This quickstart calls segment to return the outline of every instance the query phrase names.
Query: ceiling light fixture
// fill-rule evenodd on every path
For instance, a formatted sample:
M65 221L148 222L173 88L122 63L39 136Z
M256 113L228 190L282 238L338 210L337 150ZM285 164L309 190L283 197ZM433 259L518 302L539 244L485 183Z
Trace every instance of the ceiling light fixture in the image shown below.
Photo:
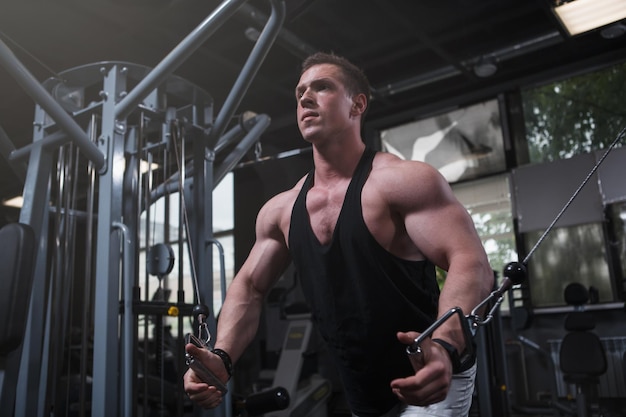
M482 78L486 78L492 76L497 72L498 68L496 59L492 56L483 56L478 59L473 68L475 75Z
M569 1L557 0L554 9L555 14L571 37L621 20L626 18L626 0L575 0Z

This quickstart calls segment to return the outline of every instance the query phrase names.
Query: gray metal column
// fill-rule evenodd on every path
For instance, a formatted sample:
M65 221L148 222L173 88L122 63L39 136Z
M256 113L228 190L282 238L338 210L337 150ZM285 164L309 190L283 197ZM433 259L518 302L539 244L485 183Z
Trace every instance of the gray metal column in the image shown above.
M94 327L93 389L92 398L92 416L106 417L119 415L118 387L120 366L119 359L119 294L120 272L120 238L118 233L113 231L113 224L121 221L124 164L124 140L126 125L126 120L115 120L115 101L126 88L125 69L117 65L113 65L104 77L102 119L102 131L98 139L98 145L106 156L105 170L100 173L99 183L96 270L95 284Z
M122 345L120 397L123 413L119 416L132 417L136 411L136 388L133 383L136 375L135 357L137 339L135 329L135 315L133 309L133 291L137 284L137 278L139 274L138 260L139 256L137 243L139 238L138 233L139 228L141 189L141 165L142 133L141 128L134 127L128 130L126 142L127 163L124 180L124 193L126 197L123 202L123 213L124 223L127 228L126 238L129 242L125 248L123 257L124 261L124 275L122 295L124 307L123 306ZM141 115L140 127L143 124L143 115Z
M20 222L30 224L35 232L39 247L37 251L35 270L25 337L22 349L21 362L19 355L10 362L19 365L19 378L17 382L15 400L15 417L28 417L41 415L43 411L43 406L39 401L46 389L46 381L41 381L41 373L43 366L42 356L48 353L43 345L47 306L49 280L46 257L48 245L48 230L49 216L48 209L49 193L48 186L53 159L51 153L42 147L35 147L30 154L29 166L24 187L24 203L20 213ZM43 128L45 116L43 109L36 107L33 137L34 142L43 140L45 133Z

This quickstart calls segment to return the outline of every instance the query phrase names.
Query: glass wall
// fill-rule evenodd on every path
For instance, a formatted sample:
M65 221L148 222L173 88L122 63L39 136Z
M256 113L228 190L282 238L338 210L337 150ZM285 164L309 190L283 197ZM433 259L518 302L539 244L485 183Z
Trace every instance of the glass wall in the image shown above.
M542 249L535 252L528 266L532 304L537 307L561 306L565 304L563 294L565 287L572 282L578 282L589 288L593 287L594 291L598 291L599 302L610 302L614 299L604 243L604 237L601 225L596 223L553 229L546 237L542 244ZM526 237L528 245L535 245L542 232L528 232Z
M213 193L213 214L214 238L220 245L214 245L213 256L213 268L214 272L213 279L213 304L216 316L220 311L226 289L230 284L234 276L235 263L234 250L234 196L233 173L231 172L225 176ZM222 282L222 277L225 282Z
M508 176L504 174L452 186L454 194L467 209L470 214L487 253L492 267L498 274L500 279L505 265L518 259L515 247L515 241Z
M580 175L571 180L581 184L586 175L601 158L605 151L626 125L626 114L623 103L626 95L626 63L609 68L521 91L530 165L537 164L537 171L551 168L547 164L565 160L585 161L580 155L598 154L589 166L578 165ZM533 253L528 265L531 300L534 307L560 306L564 304L563 291L568 282L580 282L592 290L595 302L605 303L623 299L623 278L625 269L623 203L607 201L601 178L594 176L583 190L585 201L590 204L578 221L571 220L564 226L557 225L548 233L539 250ZM531 199L539 209L547 205L564 207L577 188L571 188L566 197L558 187L569 180L564 180L553 186L552 196L526 197L526 203ZM547 224L541 229L525 230L522 236L526 253L531 251L547 228ZM566 215L576 212L581 215L583 211L567 207ZM620 176L620 169L612 167L611 177ZM590 223L585 220L585 216L599 219ZM596 207L590 209L593 199L598 201ZM534 166L526 166L525 171L534 170ZM545 181L552 179L544 176Z
M615 274L618 278L616 283L618 292L623 292L626 288L626 202L622 202L609 205L607 212L610 254L613 261L610 265L614 265Z
M489 174L503 172L506 168L504 155L503 138L498 101L494 99L430 117L398 125L381 131L380 135L383 150L394 154L403 159L426 162L439 170L444 177L451 183L479 178Z
M580 154L606 148L626 125L626 111L624 111L624 97L626 97L626 63L603 70L577 76L538 87L522 90L522 101L530 159L530 163L548 162L568 158Z
M622 147L622 141L615 141L626 126L626 114L623 103L626 96L626 63L526 89L519 93L523 115L521 123L504 124L500 121L511 117L495 98L424 118L416 117L412 120L379 130L382 149L403 158L423 161L436 167L451 184L455 194L471 214L494 269L500 276L505 265L513 261L528 261L529 278L518 293L524 293L521 302L528 307L555 307L564 305L563 290L569 282L578 281L589 287L594 295L593 302L610 303L624 299L626 268L625 194L621 178L626 176L623 149L611 149L613 156L602 162L602 167L586 178L602 159L609 146ZM507 146L505 137L519 137L520 132L506 132L502 126L514 126L525 134L525 142ZM560 209L565 209L561 220L552 225ZM579 194L573 202L568 201L575 192ZM587 183L580 191L584 179Z

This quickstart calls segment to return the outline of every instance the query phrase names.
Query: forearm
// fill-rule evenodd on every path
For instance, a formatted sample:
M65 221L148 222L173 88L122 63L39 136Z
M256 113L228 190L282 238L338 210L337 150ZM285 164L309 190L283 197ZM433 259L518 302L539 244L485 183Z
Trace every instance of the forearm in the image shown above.
M223 350L229 354L233 363L237 361L254 338L257 331L265 297L285 270L289 262L289 256L287 248L282 240L266 238L261 234L250 253L248 258L229 287L224 304L218 318L217 335L215 347Z
M217 336L215 344L215 348L219 348L227 352L234 363L239 359L247 347L254 338L258 328L261 312L263 300L263 295L255 291L251 288L239 282L235 279L229 290L218 319Z
M470 260L451 265L447 275L446 280L439 299L438 316L439 318L453 308L457 307L461 308L463 317L467 315L482 301L488 296L493 287L494 277L493 272L487 260L472 258ZM447 321L433 333L433 338L439 338L447 341L454 346L461 352L465 346L465 342L459 317L457 314Z

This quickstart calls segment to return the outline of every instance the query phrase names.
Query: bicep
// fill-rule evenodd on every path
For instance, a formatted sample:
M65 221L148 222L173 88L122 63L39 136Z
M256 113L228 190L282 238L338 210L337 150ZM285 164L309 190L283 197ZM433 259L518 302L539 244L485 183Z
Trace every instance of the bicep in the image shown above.
M429 208L419 213L409 213L406 217L406 228L412 240L423 254L437 265L443 269L448 270L455 259L461 259L465 257L481 257L483 249L471 218L463 206L456 202L450 201Z
M285 239L285 232L281 226L282 216L282 206L271 201L262 208L257 217L255 232L255 242L245 262L237 275L251 289L263 295L267 293L285 270L290 260L289 253Z
M245 262L237 275L237 279L240 279L241 284L245 284L262 296L268 292L284 271L289 263L289 255L287 247L282 243L270 238L261 238L256 241Z
M448 270L454 258L473 257L482 258L484 251L482 244L474 226L473 220L463 205L457 200L448 184L436 170L432 169L426 171L417 188L417 192L407 193L402 211L406 229L409 236L422 254L443 269Z

